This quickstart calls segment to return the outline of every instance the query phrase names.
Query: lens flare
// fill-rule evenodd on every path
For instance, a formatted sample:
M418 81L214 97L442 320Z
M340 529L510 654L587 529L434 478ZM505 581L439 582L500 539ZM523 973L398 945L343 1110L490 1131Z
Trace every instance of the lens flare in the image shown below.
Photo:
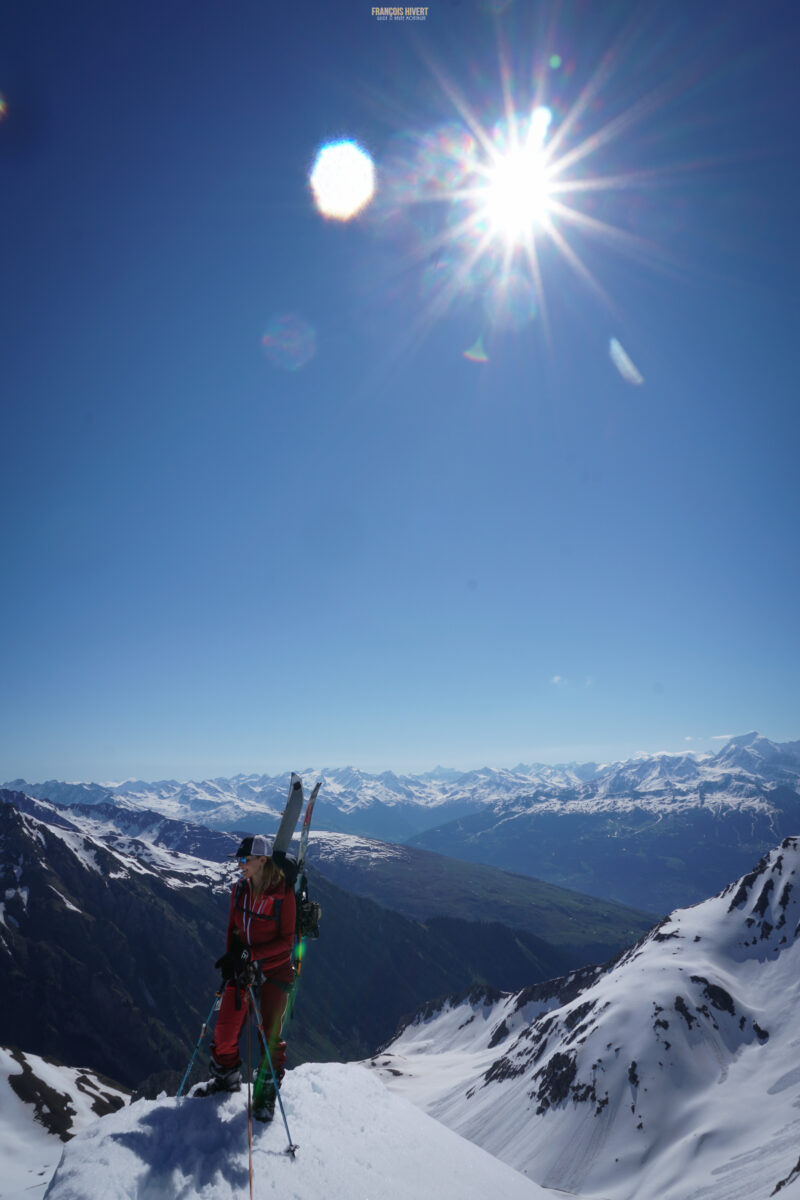
M372 200L375 189L375 169L370 155L353 141L345 140L323 146L317 155L309 180L316 207L320 214L328 218L343 221L350 220L363 210Z
M463 357L470 361L483 364L490 361L483 344L483 335L481 334L473 345L468 349L463 352Z
M644 378L630 358L620 343L616 338L611 338L609 345L610 358L624 380L629 383L637 386L644 383Z
M262 337L261 342L265 354L269 361L281 369L292 372L300 370L313 358L316 352L316 335L312 325L296 314L291 313L274 317L269 323Z

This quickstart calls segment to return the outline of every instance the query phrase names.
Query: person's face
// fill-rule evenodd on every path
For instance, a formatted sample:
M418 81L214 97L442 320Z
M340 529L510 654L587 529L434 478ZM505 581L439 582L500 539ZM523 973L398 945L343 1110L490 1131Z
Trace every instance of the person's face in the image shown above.
M256 856L250 855L239 859L238 863L243 879L251 880L261 872L266 861L266 856Z

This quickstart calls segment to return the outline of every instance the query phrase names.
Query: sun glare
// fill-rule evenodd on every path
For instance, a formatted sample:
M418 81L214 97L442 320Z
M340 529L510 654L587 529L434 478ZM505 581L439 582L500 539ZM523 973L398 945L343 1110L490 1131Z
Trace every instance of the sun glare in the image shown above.
M407 249L407 261L419 269L415 276L422 304L407 337L408 343L423 339L431 325L464 300L477 300L483 310L478 338L463 354L471 362L488 363L495 331L520 330L536 321L549 339L549 317L545 286L560 261L609 310L612 300L593 269L584 247L590 238L649 265L670 265L670 252L629 226L645 207L638 197L675 166L646 162L629 167L631 133L677 91L677 83L631 99L625 108L612 88L625 45L618 41L601 59L582 87L571 78L575 64L557 52L548 52L526 81L515 78L510 52L501 44L499 58L500 93L486 98L486 117L433 59L427 63L449 107L438 124L423 128L398 128L381 160L379 180L372 159L353 141L334 143L322 148L309 179L315 202L321 215L343 221L369 208L365 225L375 235ZM608 350L613 363L627 383L641 384L644 377L614 342ZM612 146L612 166L604 168L601 153ZM614 197L624 195L614 222ZM475 89L481 100L486 88Z
M544 143L551 116L550 109L539 107L532 114L526 139L520 145L516 120L512 132L511 144L507 149L495 144L492 149L493 165L487 170L483 209L491 234L501 237L508 246L527 241L544 222L550 210L550 177L547 154Z
M548 213L549 181L542 153L521 149L503 156L489 174L485 209L491 231L508 242L515 242L533 233Z

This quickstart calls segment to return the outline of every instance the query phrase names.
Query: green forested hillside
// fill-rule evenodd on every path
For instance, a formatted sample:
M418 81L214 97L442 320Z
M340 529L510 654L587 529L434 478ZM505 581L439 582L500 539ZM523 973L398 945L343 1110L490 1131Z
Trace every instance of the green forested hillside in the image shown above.
M372 854L343 840L338 850L336 839L321 839L310 850L312 868L349 892L371 899L417 921L441 916L479 922L494 921L533 934L561 951L572 966L605 960L643 935L658 919L654 915L487 865L466 862L410 846L388 847L381 854L379 842Z

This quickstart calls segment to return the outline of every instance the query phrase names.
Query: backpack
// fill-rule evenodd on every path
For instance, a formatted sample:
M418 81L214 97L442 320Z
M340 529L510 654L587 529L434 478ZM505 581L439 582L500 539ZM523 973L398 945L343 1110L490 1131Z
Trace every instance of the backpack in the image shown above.
M282 870L286 879L287 886L292 888L295 894L297 915L295 933L297 942L306 938L315 939L319 938L319 923L322 911L319 903L309 898L307 877L304 868L300 868L295 858L277 851L272 857Z

